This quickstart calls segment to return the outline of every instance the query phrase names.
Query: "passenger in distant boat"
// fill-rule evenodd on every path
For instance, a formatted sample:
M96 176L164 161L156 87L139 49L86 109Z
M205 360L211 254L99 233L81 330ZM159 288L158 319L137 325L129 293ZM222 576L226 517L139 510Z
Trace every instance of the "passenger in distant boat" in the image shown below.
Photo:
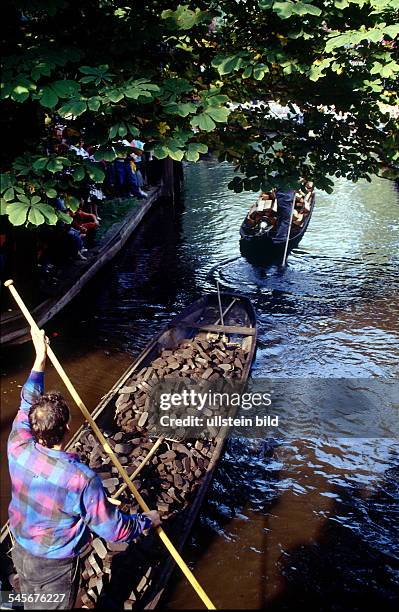
M271 214L274 210L274 194L271 192L262 192L257 201L251 208L249 212L247 217L247 221L250 226L254 226L258 224L262 219L267 218L268 221L271 221Z
M32 329L31 333L36 355L33 368L21 392L21 403L8 440L8 458L12 489L11 501L9 507L9 523L13 541L12 556L22 594L34 596L24 601L24 609L73 609L80 582L80 556L90 543L92 532L109 541L131 543L147 529L159 526L160 520L157 510L141 514L131 514L122 512L109 501L100 477L74 454L63 450L69 429L70 415L69 407L60 393L54 391L44 394L44 376L48 341L42 331ZM8 567L8 573L16 580L15 574Z
M284 191L278 189L276 192L277 204L277 214L278 216L276 233L272 241L276 244L283 244L286 242L289 229L295 189L291 189Z

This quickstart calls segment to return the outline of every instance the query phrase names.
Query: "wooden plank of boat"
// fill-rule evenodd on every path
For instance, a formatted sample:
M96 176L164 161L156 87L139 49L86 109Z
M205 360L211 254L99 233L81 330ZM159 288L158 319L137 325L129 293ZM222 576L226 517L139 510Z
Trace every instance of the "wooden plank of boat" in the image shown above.
M173 362L176 354L184 355L188 344L203 350L213 350L217 356L222 353L224 333L214 334L214 345L209 340L209 333L200 329L219 320L219 307L216 294L201 298L192 304L152 341L122 376L93 412L93 418L108 437L109 442L131 472L135 470L136 464L152 446L151 432L143 430L128 434L116 426L116 414L121 405L126 405L127 389L135 388L131 382L145 379L155 361L166 358ZM164 442L140 475L140 490L151 506L163 511L171 511L164 525L178 547L182 548L198 512L223 448L228 429L224 427L217 431L214 438L201 441ZM86 554L83 578L82 602L89 607L111 603L125 607L154 608L159 601L174 567L173 561L158 548L153 536L148 536L125 551L126 545L102 543L108 548L106 556L100 541ZM233 333L227 356L234 360L234 351L238 351L243 361L239 379L243 382L248 378L256 347L256 318L252 305L246 297L221 293L225 327L245 327L251 333L237 336ZM111 494L120 484L118 477L107 464L88 428L84 425L75 434L66 449L78 451L102 477ZM7 529L3 527L1 541L10 541ZM121 502L132 504L126 493Z
M93 249L87 262L79 262L75 267L75 275L60 288L60 294L51 298L47 298L41 303L32 309L32 315L40 327L52 318L74 298L94 275L118 253L146 214L150 210L161 195L161 188L156 188L151 193L150 197L140 204L140 209L134 208L116 228L112 228L99 249ZM1 332L0 341L1 345L22 344L30 339L30 333L25 318L18 312L4 313L1 318Z
M256 333L254 328L242 326L234 325L222 325L210 324L206 325L199 323L198 324L186 323L183 322L182 326L186 326L194 327L202 331L206 331L212 333L237 334L250 336Z

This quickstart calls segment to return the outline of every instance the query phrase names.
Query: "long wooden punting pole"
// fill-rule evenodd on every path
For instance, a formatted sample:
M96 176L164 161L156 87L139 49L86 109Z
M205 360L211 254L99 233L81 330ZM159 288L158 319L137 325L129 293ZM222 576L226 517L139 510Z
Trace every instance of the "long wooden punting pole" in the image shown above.
M104 436L92 417L54 353L49 345L46 352L48 356L75 402L90 425L93 431L102 445L103 449L110 456L111 460L117 469L120 475L136 499L141 508L145 512L149 512L150 509L134 485ZM210 610L216 610L215 606L200 585L163 529L159 526L156 530L160 538L178 566L181 570L205 605ZM12 295L31 327L38 329L37 325L13 284L13 280L7 280L4 284L10 291Z
M285 246L284 253L282 261L282 266L285 266L287 257L288 246L289 242L292 224L294 212L295 204L296 193L294 192L293 200L292 205L290 219L288 231Z

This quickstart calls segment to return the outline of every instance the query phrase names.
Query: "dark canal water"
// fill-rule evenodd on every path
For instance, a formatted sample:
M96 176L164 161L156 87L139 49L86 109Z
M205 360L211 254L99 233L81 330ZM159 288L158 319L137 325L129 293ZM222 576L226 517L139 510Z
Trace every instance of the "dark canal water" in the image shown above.
M318 194L316 207L310 226L298 250L290 255L288 268L254 266L239 255L238 229L247 208L253 202L254 194L233 195L226 187L234 172L228 165L204 162L187 167L183 207L159 206L122 253L81 296L48 327L54 348L87 404L93 407L148 341L182 307L205 291L213 290L217 279L223 288L242 292L252 299L258 314L259 342L252 377L300 378L305 387L309 378L393 378L399 372L398 273L399 247L398 195L391 182L375 179L372 184L339 182L332 196ZM345 438L308 435L306 439L277 437L265 440L230 440L184 554L208 593L219 608L288 610L306 607L327 610L363 609L365 603L394 608L399 599L399 441L389 438ZM18 392L31 362L30 346L12 350L3 368L2 403L2 441L6 438L16 406ZM189 587L177 573L166 598L168 608L195 608L201 605ZM5 521L8 493L6 467L3 461L2 517ZM48 385L61 386L50 368Z

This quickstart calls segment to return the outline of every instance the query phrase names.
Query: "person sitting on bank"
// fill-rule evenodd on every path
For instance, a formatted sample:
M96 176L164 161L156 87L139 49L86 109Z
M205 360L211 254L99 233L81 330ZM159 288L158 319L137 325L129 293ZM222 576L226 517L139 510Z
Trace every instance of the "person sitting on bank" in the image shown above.
M73 219L71 227L79 231L81 236L87 240L87 247L91 241L94 237L94 235L100 224L99 219L92 213L85 212L80 206L75 212L71 213Z
M78 258L81 260L87 260L85 254L88 250L84 247L82 235L81 231L59 220L56 226L61 230L63 230L62 234L67 235L70 248L68 251L69 256L73 259ZM56 209L67 214L73 215L66 205L63 197L57 197L55 200L55 205Z
M157 510L142 514L129 514L121 512L116 506L109 502L100 477L74 454L63 450L66 435L69 429L70 412L66 402L60 393L54 392L44 394L44 375L48 341L42 331L32 329L31 333L36 355L32 371L22 390L20 408L14 421L8 442L8 458L12 489L9 511L9 526L15 542L12 551L12 557L18 577L22 594L33 594L33 603L28 597L24 605L25 609L73 609L80 581L79 556L89 543L92 532L108 541L130 543L149 528L159 526L160 520ZM48 603L40 600L42 594Z

